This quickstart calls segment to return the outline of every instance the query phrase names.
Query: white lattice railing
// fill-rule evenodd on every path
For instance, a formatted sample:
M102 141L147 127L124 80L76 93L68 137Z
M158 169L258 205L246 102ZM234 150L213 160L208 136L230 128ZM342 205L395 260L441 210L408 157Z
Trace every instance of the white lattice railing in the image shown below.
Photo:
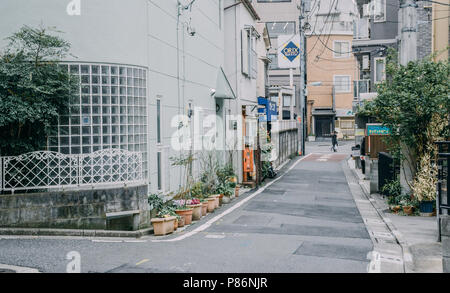
M0 186L2 191L9 191L30 190L84 187L90 186L94 188L107 185L120 185L144 182L142 153L139 153L116 149L106 149L89 154L79 155L66 155L59 153L44 151L30 153L18 156L2 157L0 167Z

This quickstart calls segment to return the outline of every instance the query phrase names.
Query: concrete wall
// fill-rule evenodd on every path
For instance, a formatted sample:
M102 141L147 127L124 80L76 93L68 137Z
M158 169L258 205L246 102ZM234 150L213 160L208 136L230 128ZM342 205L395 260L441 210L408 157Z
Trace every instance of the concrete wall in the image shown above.
M107 223L105 213L135 210L141 210L140 224L140 228L147 228L150 224L149 220L150 216L147 193L148 189L147 186L136 186L130 187L99 190L88 190L42 193L5 195L0 195L0 227L33 228L89 229L99 229L129 230L131 223L129 218L119 222L113 221Z

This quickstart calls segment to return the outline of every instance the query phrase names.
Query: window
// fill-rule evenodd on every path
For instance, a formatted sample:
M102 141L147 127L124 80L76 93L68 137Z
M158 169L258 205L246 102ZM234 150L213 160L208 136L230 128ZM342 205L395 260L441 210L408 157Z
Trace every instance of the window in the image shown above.
M278 66L278 55L276 54L268 54L268 57L270 60L271 61L269 65L269 70L274 70L281 69Z
M157 185L158 191L160 191L162 190L162 154L161 152L157 152L157 181L158 187Z
M266 25L270 38L276 38L280 35L292 35L296 33L296 23L293 21L288 22L284 21L285 22L267 22Z
M334 82L335 92L338 93L350 93L351 91L351 77L348 75L335 75L334 78Z
M349 58L351 49L350 48L350 42L348 41L334 41L334 58Z
M241 41L241 49L242 59L241 57L242 65L242 73L248 77L252 79L256 79L257 75L257 54L255 50L256 48L256 37L254 28L250 28L242 30L241 35L242 40Z
M291 101L293 100L293 105L295 108L295 100L296 99L292 99L292 95L283 94L283 107L290 107L291 105Z
M386 20L386 0L373 0L374 2L374 22L385 22Z
M375 83L381 82L381 81L385 80L386 76L385 71L385 57L381 57L379 58L374 58L375 66L375 70L374 75L375 79Z
M156 101L157 123L157 142L159 145L162 141L161 136L161 100L159 97Z
M127 66L121 66L106 64L98 65L84 63L80 64L71 63L68 67L69 72L80 79L81 94L76 98L70 101L70 113L66 116L62 116L58 125L58 134L49 138L49 148L53 149L65 154L87 154L104 149L118 148L125 150L142 152L143 158L143 169L147 175L148 170L147 149L147 118L146 97L147 73L145 69ZM129 86L124 86L124 91L118 91L117 81L123 76L128 72Z

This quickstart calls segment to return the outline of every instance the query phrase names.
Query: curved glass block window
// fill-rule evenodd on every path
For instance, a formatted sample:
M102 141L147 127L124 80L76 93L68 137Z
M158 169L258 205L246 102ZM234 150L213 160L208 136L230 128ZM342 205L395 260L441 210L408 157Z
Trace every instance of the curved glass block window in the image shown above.
M60 65L79 78L80 82L79 96L70 101L70 111L67 115L60 116L58 128L58 136L49 138L49 149L66 154L84 154L110 148L143 152L143 167L147 178L148 170L148 157L146 133L147 125L146 93L147 89L147 72L146 68L104 64L69 63Z

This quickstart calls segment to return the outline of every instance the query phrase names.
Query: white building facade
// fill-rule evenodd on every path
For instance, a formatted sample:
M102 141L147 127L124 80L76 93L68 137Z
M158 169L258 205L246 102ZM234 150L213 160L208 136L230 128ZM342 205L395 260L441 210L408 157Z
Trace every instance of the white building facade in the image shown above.
M54 27L63 33L53 32L71 43L71 55L66 57L63 64L71 73L79 76L81 83L79 99L72 100L69 115L62 116L58 128L58 135L49 139L49 150L69 154L82 154L112 148L142 153L146 178L152 192L166 193L177 190L181 184L181 170L172 166L169 158L180 154L172 145L172 138L179 125L179 120L173 121L177 115L186 115L190 117L187 122L191 126L194 122L194 117L201 121L208 115L217 113L217 99L213 94L225 77L223 71L225 54L224 35L223 0L197 0L190 5L191 1L163 0L82 0L78 1L62 0L2 0L0 4L0 49L7 45L5 39L25 25L32 26ZM217 131L217 141L225 141L225 132ZM194 164L194 174L199 175L199 166Z

